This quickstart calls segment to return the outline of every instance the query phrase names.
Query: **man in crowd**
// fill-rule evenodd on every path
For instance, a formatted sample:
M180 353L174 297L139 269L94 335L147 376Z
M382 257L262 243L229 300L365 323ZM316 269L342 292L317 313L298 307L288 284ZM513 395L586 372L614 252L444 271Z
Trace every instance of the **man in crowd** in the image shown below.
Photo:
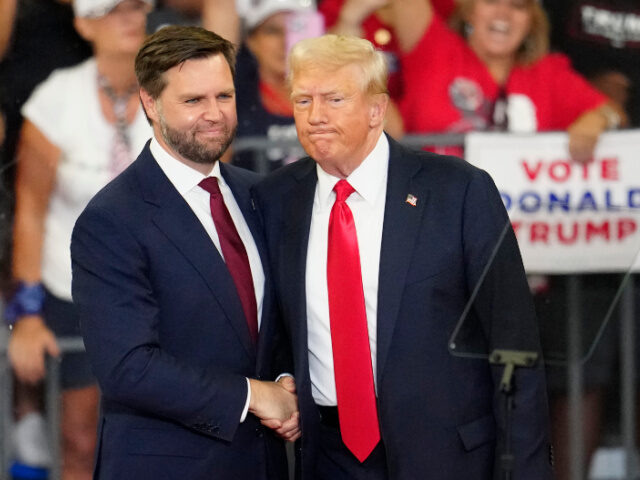
M482 282L465 324L468 340L482 344L484 354L496 349L540 351L536 319L515 237L495 185L486 173L456 158L406 150L382 132L388 100L385 58L367 40L330 35L298 42L290 54L290 78L296 130L309 157L283 168L258 185L253 192L264 221L274 281L292 344L302 435L297 458L303 478L330 479L493 479L501 467L497 460L505 448L506 425L497 384L503 369L486 361L450 355L448 342L476 286ZM542 366L517 370L511 447L515 455L510 479L552 479L546 391Z
M102 390L102 418L100 424L96 478L141 479L250 479L285 478L287 469L282 441L261 425L261 421L287 441L298 437L295 387L290 377L273 383L280 363L270 361L275 348L273 301L258 222L250 201L249 188L257 180L254 174L217 162L231 142L237 125L233 76L235 50L229 41L198 27L165 27L146 39L134 63L142 102L155 134L133 165L97 194L77 221L72 238L73 298L78 307L86 348Z

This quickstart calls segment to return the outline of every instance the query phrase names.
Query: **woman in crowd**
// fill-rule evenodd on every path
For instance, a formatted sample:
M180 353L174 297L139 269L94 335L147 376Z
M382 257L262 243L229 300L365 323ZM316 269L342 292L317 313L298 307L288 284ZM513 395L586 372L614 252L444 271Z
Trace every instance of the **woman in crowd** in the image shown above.
M295 12L306 12L312 15L316 12L312 2L297 0L263 0L246 12L244 19L245 39L237 59L237 71L236 78L238 125L236 138L259 136L272 140L297 141L296 133L286 76L288 18ZM236 152L232 160L234 164L264 173L305 156L301 146L270 148L258 155L251 151Z
M71 232L76 219L92 196L136 157L151 133L139 103L134 67L135 56L145 37L146 16L153 0L75 0L74 5L75 25L79 33L92 44L94 57L76 66L54 71L52 75L36 89L21 111L25 119L17 154L16 209L14 230L13 273L17 288L6 309L7 320L14 323L9 345L9 357L18 380L34 384L45 376L45 354L60 355L55 336L79 336L76 313L71 302L71 267L69 253ZM64 354L61 367L62 399L63 479L91 478L97 418L98 392L85 354Z
M565 56L548 53L548 24L544 11L537 0L460 0L451 19L452 29L436 14L430 0L397 0L392 3L394 19L404 27L395 32L402 55L404 91L400 107L406 133L466 132L474 130L501 130L515 132L567 130L569 134L569 151L574 160L584 162L590 159L599 136L606 129L618 127L625 120L622 110L593 88L571 68Z

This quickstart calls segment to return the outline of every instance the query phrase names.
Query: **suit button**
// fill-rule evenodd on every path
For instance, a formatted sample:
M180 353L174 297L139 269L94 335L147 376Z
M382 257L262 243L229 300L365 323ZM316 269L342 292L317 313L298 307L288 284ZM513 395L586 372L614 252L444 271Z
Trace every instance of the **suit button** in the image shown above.
M258 426L255 430L256 434L257 437L262 438L264 435L263 429L259 427Z

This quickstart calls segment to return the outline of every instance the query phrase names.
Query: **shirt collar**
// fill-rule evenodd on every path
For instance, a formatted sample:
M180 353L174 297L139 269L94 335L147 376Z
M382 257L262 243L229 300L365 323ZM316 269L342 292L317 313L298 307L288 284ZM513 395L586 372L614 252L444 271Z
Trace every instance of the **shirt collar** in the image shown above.
M150 144L150 150L157 163L174 186L182 196L196 187L205 177L214 177L218 179L220 183L225 184L221 174L219 163L220 162L216 161L210 173L206 176L178 160L171 154L153 137Z
M368 203L374 205L378 200L386 194L386 185L388 169L389 155L389 145L388 140L385 134L381 134L374 148L364 160L346 179L359 195ZM334 202L333 188L340 179L327 173L318 164L316 166L318 181L317 193L320 204L324 207L331 208Z

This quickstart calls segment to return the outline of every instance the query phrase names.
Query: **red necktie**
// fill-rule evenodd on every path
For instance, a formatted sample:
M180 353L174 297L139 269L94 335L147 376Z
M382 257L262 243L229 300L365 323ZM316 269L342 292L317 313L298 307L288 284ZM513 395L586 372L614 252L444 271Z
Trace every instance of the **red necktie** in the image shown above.
M370 349L358 244L353 216L345 200L356 190L345 180L341 180L335 185L336 199L330 214L328 237L327 272L330 324L334 364L334 369L340 429L344 445L363 463L380 440Z
M252 340L256 343L258 335L257 312L257 306L253 281L248 257L246 250L225 204L216 178L208 177L200 182L199 186L210 193L210 209L221 246L223 256L239 295Z

